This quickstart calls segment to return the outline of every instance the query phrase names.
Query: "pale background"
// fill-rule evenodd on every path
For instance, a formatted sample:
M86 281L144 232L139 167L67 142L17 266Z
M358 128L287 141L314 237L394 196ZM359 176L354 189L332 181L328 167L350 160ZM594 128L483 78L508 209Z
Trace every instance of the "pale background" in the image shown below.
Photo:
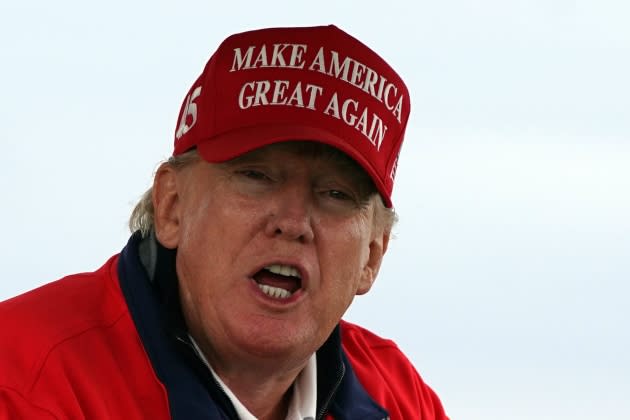
M630 7L627 1L590 0L470 1L220 1L20 1L3 1L0 6L0 189L1 193L0 300L70 273L95 269L127 242L126 220L134 202L148 186L157 163L168 156L181 99L220 41L233 32L262 27L335 23L380 52L405 78L412 93L412 117L400 163L394 200L401 218L393 245L372 294L358 299L347 317L397 341L441 397L452 419L630 419L630 115Z

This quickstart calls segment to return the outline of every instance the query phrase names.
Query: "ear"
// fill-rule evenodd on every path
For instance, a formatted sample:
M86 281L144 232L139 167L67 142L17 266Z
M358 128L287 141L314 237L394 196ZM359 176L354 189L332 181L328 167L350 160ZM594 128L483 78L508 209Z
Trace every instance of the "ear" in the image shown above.
M173 249L178 246L179 230L180 226L179 203L179 199L177 187L177 173L172 166L164 163L158 169L154 178L153 189L154 225L156 236L159 242L166 248Z
M374 237L369 245L369 254L367 263L364 267L356 294L361 295L367 293L371 288L377 276L383 257L387 250L391 232L390 230L384 230Z

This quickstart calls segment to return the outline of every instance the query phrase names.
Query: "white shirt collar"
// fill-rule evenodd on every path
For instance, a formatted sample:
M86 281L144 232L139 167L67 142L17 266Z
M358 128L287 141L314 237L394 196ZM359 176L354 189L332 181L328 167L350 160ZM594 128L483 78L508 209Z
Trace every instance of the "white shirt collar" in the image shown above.
M287 415L286 420L310 420L315 419L316 413L317 383L317 371L316 354L313 353L304 369L300 372L293 384L293 392ZM192 336L189 336L197 354L207 367L232 403L238 415L240 420L257 420L238 399L228 387L215 372L203 353Z

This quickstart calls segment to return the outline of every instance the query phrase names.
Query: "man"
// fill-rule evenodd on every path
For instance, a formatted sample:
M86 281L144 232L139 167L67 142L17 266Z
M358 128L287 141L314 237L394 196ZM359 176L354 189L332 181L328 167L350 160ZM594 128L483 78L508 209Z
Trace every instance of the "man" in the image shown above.
M176 128L173 156L156 171L152 188L145 194L131 216L132 237L126 247L96 272L70 276L0 304L0 419L446 419L439 400L393 343L340 319L355 296L370 291L387 248L394 219L391 197L396 164L409 113L409 93L399 76L375 52L334 26L321 27L266 29L229 36L219 47L185 97Z

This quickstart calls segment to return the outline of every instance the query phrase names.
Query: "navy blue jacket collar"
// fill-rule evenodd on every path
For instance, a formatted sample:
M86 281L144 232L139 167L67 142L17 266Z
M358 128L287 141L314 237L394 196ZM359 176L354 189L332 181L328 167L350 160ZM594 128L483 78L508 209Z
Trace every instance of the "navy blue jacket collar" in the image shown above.
M142 239L140 233L136 232L121 253L118 268L120 285L136 327L156 374L167 390L172 419L238 419L233 406L202 361L198 358L190 342L180 306L175 265L176 250L170 250L163 247L156 241L155 255L154 278L150 279L140 259L139 248L142 241L153 241L151 237ZM335 419L371 419L380 420L387 417L387 412L373 401L359 382L341 345L340 326L337 326L327 340L317 352L317 420L322 419L326 413L332 414Z

